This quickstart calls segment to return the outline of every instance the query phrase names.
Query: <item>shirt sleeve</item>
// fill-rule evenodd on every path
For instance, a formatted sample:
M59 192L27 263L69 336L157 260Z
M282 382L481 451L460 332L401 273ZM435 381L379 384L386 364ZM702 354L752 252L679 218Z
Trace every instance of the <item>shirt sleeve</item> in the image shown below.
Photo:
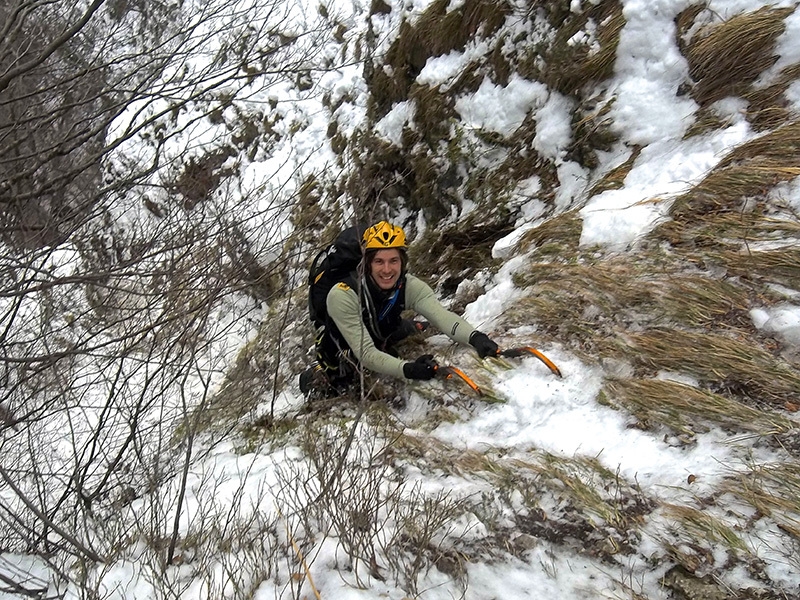
M379 350L375 345L363 321L359 299L357 293L345 283L339 283L329 291L326 301L328 314L334 322L347 343L362 366L372 371L401 378L404 377L403 366L407 361L392 356Z
M476 329L463 318L448 310L439 302L430 286L412 275L407 275L406 292L406 308L411 309L425 317L432 325L456 342L468 344L470 335Z

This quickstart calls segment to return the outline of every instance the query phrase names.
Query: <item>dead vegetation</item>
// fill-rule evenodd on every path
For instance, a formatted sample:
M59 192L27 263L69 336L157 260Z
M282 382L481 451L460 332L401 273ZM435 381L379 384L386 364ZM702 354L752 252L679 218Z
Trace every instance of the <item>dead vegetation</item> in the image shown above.
M681 436L684 441L692 441L697 433L707 433L711 424L735 430L750 431L764 436L778 434L794 428L798 425L782 415L764 412L722 395L673 381L652 379L611 379L605 386L606 397L635 416L637 420L636 426L645 429L664 426L673 434Z
M675 200L670 210L671 219L658 227L654 233L654 238L667 240L683 258L695 264L714 265L752 285L774 283L796 288L800 277L797 267L797 252L790 241L797 238L800 221L791 211L780 209L769 196L778 184L795 180L800 174L800 123L793 121L740 146L731 152L700 182Z
M219 149L199 157L189 159L183 167L182 172L175 177L174 181L167 184L167 188L173 193L179 195L182 200L181 206L186 210L191 210L206 199L218 188L224 177L231 175L232 170L224 165L228 159L236 154L234 150L230 148Z
M709 511L685 505L676 505L668 504L663 507L663 515L669 524L661 539L663 546L671 560L684 568L684 577L682 583L672 579L672 588L685 589L689 586L697 588L699 583L704 583L706 594L711 593L708 597L721 599L726 596L718 596L722 591L712 577L701 579L705 573L714 572L717 566L715 551L726 552L729 564L735 564L740 560L746 560L751 557L751 552L732 526Z
M692 83L684 88L701 106L687 136L725 127L729 123L714 110L714 101L733 95L749 101L747 117L764 134L730 152L704 179L673 200L668 217L631 254L621 255L580 247L582 220L578 208L556 214L552 204L559 181L555 165L534 151L536 124L532 114L508 137L488 131L466 131L455 108L455 95L475 90L485 78L504 86L513 71L574 99L573 142L567 157L590 169L597 166L596 153L616 142L608 118L614 98L584 96L588 88L609 78L624 17L620 1L601 1L575 15L567 2L531 3L530 12L541 8L559 32L536 46L515 39L510 51L503 31L487 56L468 65L446 90L414 81L428 59L465 46L471 38L488 39L500 31L509 9L505 3L469 2L448 13L449 2L436 0L418 21L404 24L385 58L388 69L376 67L370 75L370 121L373 125L398 102L411 101L417 106L414 122L404 129L399 147L371 135L347 144L356 166L347 191L366 205L423 214L428 227L412 248L415 268L448 297L481 269L490 273L500 263L491 257L492 245L516 227L517 210L510 201L519 182L537 177L542 185L537 196L546 206L541 222L521 236L516 249L528 262L513 279L527 294L504 314L498 329L536 324L538 338L559 343L585 361L606 370L607 379L598 401L629 416L629 426L644 429L676 446L692 446L700 434L716 428L776 447L799 429L788 408L800 395L800 371L782 355L779 341L754 328L750 310L774 305L782 299L772 286L800 289L800 253L791 241L800 238L800 221L771 197L776 186L800 177L800 123L791 120L784 92L799 75L796 66L785 69L763 88L753 84L775 62L774 47L790 9L766 8L715 23L703 4L693 4L677 17L679 44L689 63ZM617 556L634 552L642 528L660 519L666 523L661 555L651 560L671 565L663 585L678 595L716 570L714 548L723 547L733 563L758 568L736 520L719 517L711 498L699 498L699 505L662 504L591 456L562 457L532 448L512 458L496 447L481 451L454 448L427 434L441 424L465 418L463 407L432 398L426 421L412 434L374 407L364 420L391 440L379 458L394 466L491 483L491 491L470 506L489 532L478 546L457 548L461 558L525 552L540 541L576 549L618 566ZM734 475L720 493L730 493L757 511L754 520L769 518L796 539L800 531L796 465L753 466L751 474ZM627 160L605 173L587 192L587 197L622 187L642 148L634 146ZM435 559L426 546L420 560L450 564L460 574L464 565L445 555ZM306 195L309 207L321 204L320 191L310 184ZM517 501L512 527L502 517L510 512L512 495ZM465 216L459 212L466 199L478 206ZM720 592L712 577L709 592Z
M752 506L758 514L773 518L781 529L791 535L796 541L800 543L800 464L796 463L780 463L751 466L750 472L731 477L724 489Z
M599 194L605 191L620 189L624 186L625 179L634 165L642 150L641 146L633 146L631 153L627 160L604 175L589 191L587 195L589 197Z
M388 113L393 105L406 99L414 81L425 65L428 58L443 55L453 50L463 50L467 43L476 37L487 38L496 32L510 12L510 7L507 3L488 0L468 0L454 10L448 11L449 0L435 0L415 23L404 21L397 36L382 61L389 69L375 68L367 79L371 94L369 109L372 120L378 120Z
M571 11L568 3L537 3L547 13L549 21L555 29L554 39L523 50L516 65L519 73L524 77L545 82L549 87L567 95L579 96L579 91L586 86L606 80L612 75L620 33L626 22L619 0L600 0L576 14Z
M775 429L769 424L781 421L773 412L800 394L800 376L793 366L776 355L774 342L757 334L748 314L753 302L751 284L741 285L739 277L769 277L769 281L789 286L798 273L796 256L793 250L782 250L769 267L764 261L754 269L753 258L762 258L767 252L747 254L750 262L734 274L734 257L727 257L728 277L716 277L700 272L683 272L682 258L656 251L632 259L624 256L601 260L584 257L573 263L548 262L532 262L525 272L517 274L516 284L529 289L530 294L505 315L510 328L534 316L543 334L561 341L590 362L612 359L630 364L637 379L610 384L607 397L621 401L644 423L658 423L685 432L687 420L698 420L689 408L722 402L720 409L706 410L706 418L724 426L740 422L757 425L764 431ZM697 390L683 389L678 397L670 398L676 384L648 380L660 371L683 373L697 379L701 386ZM523 237L523 247L529 248L537 229ZM689 397L692 403L682 407L683 398ZM769 303L768 295L757 301Z
M492 267L495 261L492 256L491 249L495 242L511 232L513 228L507 219L507 215L500 211L497 215L474 214L469 220L473 227L465 227L466 223L428 232L424 240L411 249L410 255L419 273L423 274L438 286L444 294L450 295L454 293L460 282L470 278L479 270Z
M775 41L785 28L784 19L793 12L795 8L779 8L766 7L750 13L741 13L726 21L702 26L687 39L680 39L689 65L689 72L693 81L692 96L700 105L704 106L729 96L743 96L749 91L752 83L778 60L774 50ZM692 6L679 22L685 27L691 20L686 16L703 14Z
M582 223L580 216L576 210L561 213L547 220L539 226L529 230L522 235L518 244L519 251L526 253L531 253L532 258L542 258L551 257L553 263L559 259L567 262L573 260L578 252Z
M795 64L781 70L772 83L763 87L754 87L744 96L748 103L748 118L756 131L765 131L774 129L781 126L792 118L792 114L789 108L786 92L790 85L800 77L800 65Z
M772 407L783 407L784 403L796 398L800 392L800 373L769 352L761 348L753 339L735 338L723 332L709 333L659 329L629 335L630 355L640 363L653 369L663 369L675 372L687 372L697 377L711 389L740 399L744 402L761 408Z
M745 199L749 202L762 199L779 183L792 180L800 174L800 122L795 121L786 124L764 135L739 146L722 159L718 165L698 184L677 198L669 212L674 220L681 223L695 219L700 215L704 216L724 212L746 212Z

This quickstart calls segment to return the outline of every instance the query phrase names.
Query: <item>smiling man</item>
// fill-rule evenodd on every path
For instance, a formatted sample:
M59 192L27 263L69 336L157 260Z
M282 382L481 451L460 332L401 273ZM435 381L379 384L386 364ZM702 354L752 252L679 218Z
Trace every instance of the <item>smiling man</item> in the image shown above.
M404 230L384 220L365 230L361 239L363 268L346 275L331 288L326 297L327 316L316 340L317 363L300 375L300 390L307 395L313 391L320 391L325 395L334 395L342 392L354 382L360 366L378 373L410 379L425 380L435 377L435 363L431 355L424 355L411 362L398 357L395 345L418 329L415 322L402 318L401 313L409 308L424 317L435 327L457 342L471 344L482 358L496 354L499 346L462 318L443 307L427 284L407 272L407 245Z

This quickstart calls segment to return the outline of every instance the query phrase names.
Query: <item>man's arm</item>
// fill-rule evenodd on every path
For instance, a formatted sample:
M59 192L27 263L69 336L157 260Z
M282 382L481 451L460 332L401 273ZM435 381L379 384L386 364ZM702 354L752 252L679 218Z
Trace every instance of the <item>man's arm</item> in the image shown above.
M359 299L356 291L345 284L341 283L333 287L328 294L326 302L328 314L334 322L347 343L362 366L372 371L397 377L404 377L403 366L406 362L381 351L376 347L362 319Z
M432 289L426 283L414 276L408 274L406 280L406 308L411 309L425 317L432 325L455 341L460 343L469 344L470 336L476 329L461 317L448 310L440 303Z

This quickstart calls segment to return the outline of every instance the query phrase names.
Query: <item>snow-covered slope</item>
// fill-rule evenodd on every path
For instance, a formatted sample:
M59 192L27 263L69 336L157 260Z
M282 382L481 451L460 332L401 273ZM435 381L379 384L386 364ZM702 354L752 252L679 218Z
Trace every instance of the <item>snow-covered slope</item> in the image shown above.
M70 598L92 588L104 598L515 598L799 598L800 448L795 414L800 398L800 276L796 241L800 208L800 87L798 80L800 14L793 2L640 0L544 3L418 0L413 2L329 2L324 17L342 26L303 79L261 88L257 77L248 95L225 109L222 131L234 132L242 114L269 124L269 144L237 157L208 221L240 208L250 215L241 239L261 265L283 264L276 295L232 294L218 314L224 331L198 355L198 374L185 383L186 401L204 410L198 431L177 429L174 458L153 490L137 490L107 513L120 541L106 560L49 587ZM304 415L295 377L311 357L312 334L304 318L304 266L336 229L354 216L393 219L409 231L412 260L452 307L506 348L534 344L561 368L559 379L534 357L485 362L436 333L405 348L412 359L422 346L471 375L500 402L483 400L457 380L413 383L377 381L376 402L344 401ZM17 581L28 572L39 584L54 580L46 562L21 553L5 553L0 571ZM119 209L133 229L142 219L156 220L137 200ZM199 157L216 149L221 136L210 126L195 143ZM291 14L317 19L316 6Z

